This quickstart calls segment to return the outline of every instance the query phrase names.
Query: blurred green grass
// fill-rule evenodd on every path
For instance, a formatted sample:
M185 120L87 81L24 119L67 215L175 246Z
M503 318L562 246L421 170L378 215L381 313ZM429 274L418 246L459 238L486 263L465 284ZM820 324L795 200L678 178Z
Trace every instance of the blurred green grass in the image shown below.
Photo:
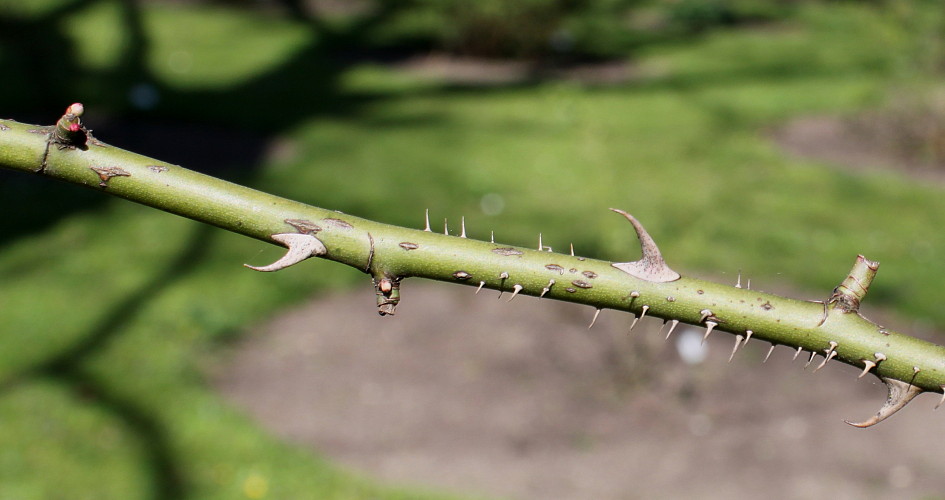
M945 253L945 198L940 187L893 172L853 172L786 156L769 141L767 131L790 118L808 114L848 114L881 105L891 88L936 76L918 64L926 55L925 33L912 25L941 15L929 2L908 10L848 4L805 5L784 24L708 35L688 43L644 49L633 62L641 76L628 84L607 87L552 80L481 89L425 79L379 64L333 59L315 30L301 22L225 7L149 4L139 15L149 45L135 77L152 84L161 99L153 109L133 110L125 101L122 42L135 39L124 27L120 3L99 1L57 15L74 87L34 85L29 71L8 71L0 104L15 111L27 108L19 94L63 100L38 104L58 110L75 99L87 102L90 115L132 113L125 127L150 121L249 130L266 146L244 166L213 165L220 174L282 196L394 224L419 227L427 207L435 220L465 218L471 235L530 247L541 231L546 245L604 259L632 259L638 252L631 231L608 207L626 208L647 225L675 269L694 275L748 275L759 289L784 283L828 295L859 252L885 263L864 307L883 305L925 324L945 326L939 255ZM239 264L267 262L280 252L274 248L146 208L62 188L10 179L0 185L11 233L0 250L0 380L5 381L0 399L0 498L442 498L446 496L379 486L271 436L217 398L204 380L221 346L252 324L309 295L368 285L362 273L325 262L310 261L288 273L250 273ZM1 4L0 12L28 23L69 2L36 2L30 8ZM0 45L0 66L19 70L24 56Z

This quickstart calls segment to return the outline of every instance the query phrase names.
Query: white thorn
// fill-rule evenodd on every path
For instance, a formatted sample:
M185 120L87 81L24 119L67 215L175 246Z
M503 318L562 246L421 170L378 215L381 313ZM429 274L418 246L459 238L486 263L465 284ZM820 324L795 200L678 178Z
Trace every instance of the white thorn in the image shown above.
M601 308L597 308L590 323L588 327L588 329L592 328L596 322L599 315L602 309Z
M648 305L644 305L643 307L642 305L642 311L640 317L641 320L646 314L650 307Z
M733 349L727 362L731 362L740 345L744 338L744 337L740 335L736 335L735 338L735 343L733 347Z
M751 279L748 279L746 289L749 290L751 289Z
M735 288L742 288L741 283L741 272L739 269L736 285L735 283Z
M701 316L699 321L700 323L704 321L709 317L713 315L712 311L711 311L707 309L702 309L704 310L700 311Z
M494 231L490 231L490 243L495 243L494 236Z
M503 280L509 278L509 274L508 273L503 271L503 272L500 273L499 278Z
M574 247L573 243L571 243L570 246L570 254L572 257L575 256Z
M463 238L467 238L466 231L465 222L465 218L463 215L461 218L461 232L460 237Z
M547 285L543 289L539 297L540 300L545 294L549 292L552 286L556 283L554 279L551 279Z
M543 251L542 233L539 233L539 240L538 247L538 251Z
M913 366L914 374L914 376L918 374L921 370L918 366Z
M822 368L822 367L826 365L827 362L837 356L837 352L831 349L823 361L812 371L815 372Z
M811 351L811 356L810 356L808 361L805 365L804 367L805 369L810 366L813 360L816 355L816 351Z
M751 338L753 334L753 331L751 330L746 330L746 334L744 342L745 346Z
M513 287L513 292L511 296L508 300L508 302L511 302L523 288L523 286L519 284L515 284Z
M943 395L941 400L939 402L933 409L936 410L944 403L945 403L945 385L941 386L941 387L943 391Z
M444 218L444 235L448 235L448 219Z
M632 331L641 317L634 315L634 318L628 330L628 333L632 332Z
M702 343L704 344L709 336L713 330L713 329L719 324L711 321L706 321L706 326L707 326L705 334L703 338Z
M633 216L622 210L611 208L614 212L624 216L633 226L641 246L642 256L638 261L621 263L612 263L611 266L638 278L651 282L671 282L679 279L680 275L671 269L666 263L655 242L640 223Z
M796 360L799 355L802 351L802 347L798 347L792 359L792 361Z
M244 266L257 271L266 272L277 271L298 263L312 256L323 255L327 253L327 249L321 241L311 234L291 233L272 234L271 238L275 241L284 244L288 249L287 253L275 262L269 265L258 267L244 264Z
M675 319L671 321L671 325L666 335L664 340L668 340L670 336L678 325L680 321Z
M870 360L863 359L862 361L864 365L864 367L863 371L859 374L858 378L861 378L867 374L870 370L876 366L876 363Z
M475 293L478 294L484 286L487 283L484 281L480 281L479 285Z
M775 344L772 343L763 361L763 363L766 363L773 351L775 347Z
M637 291L632 291L630 294L631 299L634 299L640 297L640 293Z
M429 213L429 209L425 209L425 226L424 231L428 232L432 232L430 224Z
M876 352L875 354L874 352L874 358L879 362L885 361L887 359L886 355L880 352Z

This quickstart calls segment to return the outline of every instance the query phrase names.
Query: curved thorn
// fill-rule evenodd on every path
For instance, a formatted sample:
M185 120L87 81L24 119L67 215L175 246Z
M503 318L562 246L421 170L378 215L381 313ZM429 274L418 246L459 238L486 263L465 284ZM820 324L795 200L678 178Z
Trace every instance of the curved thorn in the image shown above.
M706 321L706 326L707 326L705 334L702 340L703 345L707 339L713 330L713 329L719 324L711 321Z
M744 342L745 346L751 338L753 334L753 331L751 330L746 330L745 334L746 333Z
M465 222L465 218L463 215L461 218L461 232L460 237L463 238L467 238L466 231Z
M541 299L545 294L549 292L552 286L556 283L554 279L551 279L547 285L542 290L541 294L539 295L539 299Z
M271 238L276 241L285 245L288 249L286 254L275 262L269 265L258 267L244 264L244 266L257 271L264 272L268 272L277 271L298 263L312 256L323 255L327 253L327 250L323 243L311 234L291 233L272 234Z
M830 351L825 358L813 371L814 372L815 372L822 368L826 365L826 363L832 359L836 356L837 356L837 352L835 351Z
M487 283L484 281L480 281L479 285L475 293L478 294L484 286Z
M772 343L763 361L763 363L766 363L773 351L775 347L775 344Z
M861 378L865 376L870 370L876 366L876 363L870 360L863 359L862 361L864 365L864 367L863 371L859 374L857 378Z
M615 212L624 216L632 225L636 232L642 248L642 258L638 261L623 263L613 263L612 266L633 276L651 282L668 282L678 280L681 276L671 269L666 263L653 239L633 216L622 210L610 208Z
M429 213L429 209L425 209L425 226L424 231L428 232L432 232L432 230L430 224Z
M798 347L792 359L792 361L796 360L799 355L802 351L803 348L802 347Z
M511 302L519 293L523 288L523 286L519 284L515 284L513 287L513 292L507 302Z
M919 394L923 392L923 389L908 383L894 379L881 377L881 380L886 384L888 392L886 401L877 414L864 422L856 423L844 420L846 423L855 427L862 428L870 427L884 420L894 414L905 406Z
M744 338L744 337L740 335L736 335L735 338L735 343L733 347L733 349L728 360L729 364L731 362L740 345Z
M670 336L678 325L680 321L675 319L671 321L671 325L666 335L664 340L668 340Z
M587 329L591 329L594 325L596 323L597 319L600 314L602 309L600 308L596 308L595 312L591 321Z
M943 391L942 399L939 402L933 409L936 410L944 403L945 403L945 385L941 386L941 387Z

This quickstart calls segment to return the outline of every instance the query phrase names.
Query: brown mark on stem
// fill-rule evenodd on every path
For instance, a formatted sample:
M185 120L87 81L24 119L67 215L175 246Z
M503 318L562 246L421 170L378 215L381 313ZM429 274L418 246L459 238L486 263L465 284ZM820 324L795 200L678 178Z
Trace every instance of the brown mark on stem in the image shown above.
M342 229L350 229L354 227L351 224L341 219L333 218L326 218L322 220L330 227Z
M588 289L592 288L592 285L582 280L576 280L571 282L576 287L584 289Z
M99 186L104 188L107 187L107 182L114 177L131 177L130 173L121 168L116 166L110 167L94 167L88 167L97 174L100 179Z
M405 250L415 250L419 248L419 245L415 243L409 242L402 242L398 245Z
M10 130L10 127L6 126L3 122L0 122L0 131L6 131Z
M610 208L615 212L624 216L634 227L642 248L642 258L638 261L623 263L613 263L612 266L637 278L652 282L668 282L678 280L680 275L668 267L653 239L633 216L622 210Z
M148 165L146 168L155 173L160 173L167 172L170 168L166 166L156 165Z
M501 247L492 249L492 252L500 255L507 256L512 256L523 255L523 252L510 247Z
M369 253L366 265L364 271L368 274L371 270L374 256L375 252L375 245L373 237L369 231L367 234L369 241Z
M284 222L295 228L299 233L304 234L315 234L321 231L322 228L309 220L303 219L285 219Z
M548 264L544 266L544 267L549 270L557 272L561 275L563 275L565 269L561 266L556 264Z
M473 277L472 276L471 274L467 272L462 270L455 271L457 272L452 273L452 276L456 279L465 281Z
M592 271L588 270L589 271L583 271L582 274L589 279L594 279L598 277L598 274Z

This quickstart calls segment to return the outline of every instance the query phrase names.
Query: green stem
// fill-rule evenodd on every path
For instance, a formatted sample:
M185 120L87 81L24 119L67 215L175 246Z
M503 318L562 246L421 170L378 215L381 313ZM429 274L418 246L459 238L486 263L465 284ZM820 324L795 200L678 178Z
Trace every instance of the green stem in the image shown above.
M303 233L317 239L318 255L359 269L373 276L378 295L379 312L392 315L400 295L400 281L408 277L419 277L509 292L512 299L519 293L619 310L707 327L707 332L722 331L806 351L871 371L882 379L899 380L924 391L941 392L945 382L945 348L880 327L860 316L850 304L863 298L878 265L860 257L848 277L826 304L799 300L684 276L678 278L665 264L655 245L636 220L626 214L644 245L644 259L636 263L618 264L589 258L511 246L388 225L284 199L100 143L91 137L74 143L64 142L56 127L38 127L7 121L0 123L0 167L34 173L85 186L267 242L285 245L284 233Z

